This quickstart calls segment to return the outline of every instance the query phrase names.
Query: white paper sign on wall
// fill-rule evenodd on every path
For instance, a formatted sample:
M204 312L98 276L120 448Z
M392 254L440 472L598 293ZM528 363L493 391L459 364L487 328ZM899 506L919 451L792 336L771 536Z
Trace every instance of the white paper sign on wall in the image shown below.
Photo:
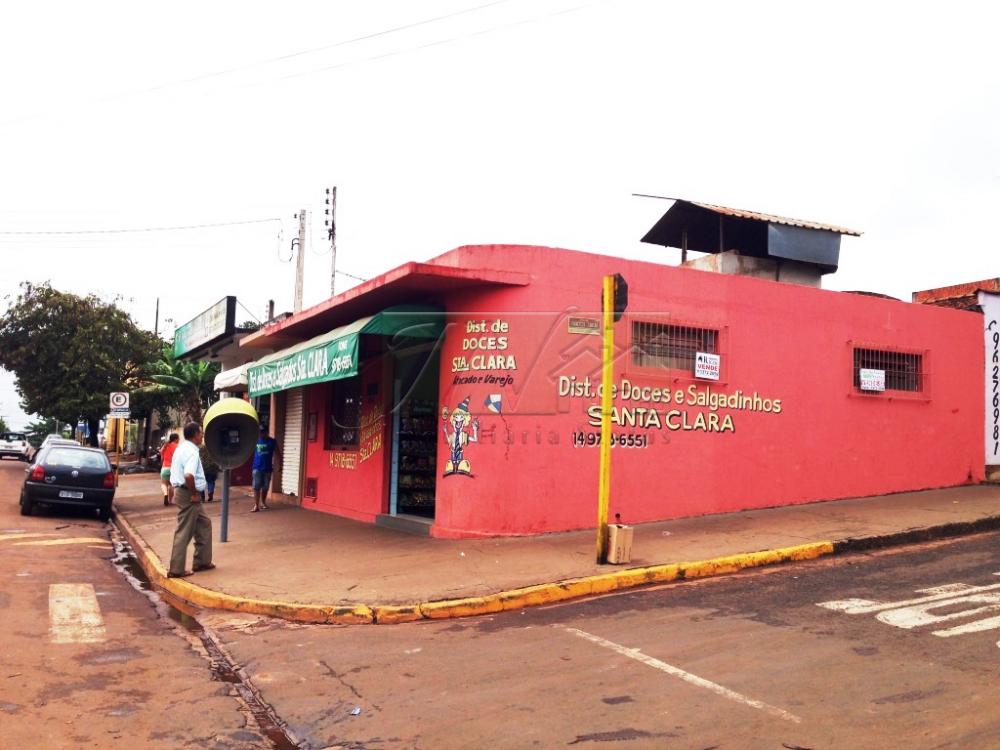
M695 377L698 378L714 380L718 381L720 379L721 361L721 356L716 354L697 352L695 363Z
M880 392L885 390L885 371L880 369L861 368L859 371L860 389L864 391L875 391Z

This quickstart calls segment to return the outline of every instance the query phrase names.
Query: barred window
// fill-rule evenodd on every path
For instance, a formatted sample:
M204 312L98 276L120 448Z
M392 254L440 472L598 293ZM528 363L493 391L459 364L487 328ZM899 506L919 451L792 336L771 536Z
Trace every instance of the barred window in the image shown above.
M923 356L918 354L859 348L854 348L853 361L853 380L855 388L861 389L861 369L883 370L885 374L885 390L920 392L924 390Z
M360 415L360 377L353 377L332 381L330 385L330 399L325 444L326 450L358 446Z
M698 352L718 354L719 331L680 325L638 321L632 323L632 361L634 365L641 367L682 370L693 373L695 367L695 359Z

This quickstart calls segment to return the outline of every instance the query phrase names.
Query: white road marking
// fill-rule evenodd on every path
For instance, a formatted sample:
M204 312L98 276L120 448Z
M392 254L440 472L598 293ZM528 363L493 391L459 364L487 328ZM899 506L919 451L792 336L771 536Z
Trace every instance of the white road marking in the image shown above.
M972 594L935 602L883 611L876 615L876 619L887 624L906 629L945 622L1000 610L1000 592L990 592ZM974 604L983 604L988 606L969 608L944 614L934 614L932 610L959 605L971 605Z
M575 628L565 627L568 632L666 673L681 678L689 683L709 690L719 695L765 712L775 717L796 723L802 723L800 718L784 710L748 697L720 685L644 654L638 649L627 647Z
M884 610L916 605L956 598L957 594L950 586L937 588L945 589L945 593L939 593L919 598L893 602L884 602L861 599L850 599L830 601L818 603L817 606L850 614L857 614L874 613ZM960 591L965 594L969 594L1000 590L1000 583L988 586L970 586Z
M963 625L937 631L933 631L933 635L946 638L969 633L982 632L989 630L1000 628L1000 617L993 617L976 621ZM997 646L1000 647L1000 641Z
M99 543L107 546L111 546L111 542L106 539L98 537L76 537L74 538L67 538L48 540L21 542L16 543L12 546L56 546L67 545L90 544Z
M93 643L106 641L106 633L97 598L93 586L89 584L52 584L49 588L50 641L54 643Z
M57 536L56 534L48 533L8 533L6 534L0 534L0 541L4 541L10 539L19 539Z
M903 629L912 629L1000 611L1000 585L974 586L962 583L952 583L916 591L929 595L920 598L891 602L882 602L859 599L850 599L822 602L816 605L849 614L867 614L876 613L876 620ZM962 625L932 631L933 635L945 638L991 630L1000 628L1000 616L982 618ZM963 605L968 608L935 615L934 610L945 608L951 609Z

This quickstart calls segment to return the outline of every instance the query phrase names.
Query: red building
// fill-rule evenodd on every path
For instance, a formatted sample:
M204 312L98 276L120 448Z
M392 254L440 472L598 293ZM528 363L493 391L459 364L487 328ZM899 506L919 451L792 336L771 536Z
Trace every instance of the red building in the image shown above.
M971 313L752 278L543 247L497 245L460 247L423 264L409 263L243 339L242 346L275 351L248 366L250 396L271 399L272 430L285 446L284 489L300 495L304 507L373 522L411 526L441 537L530 534L591 527L595 524L599 426L600 340L597 330L602 275L620 272L630 284L629 310L615 328L617 348L611 510L628 523L962 484L983 480L983 371L968 364L983 360L981 320ZM699 353L717 366L695 370Z

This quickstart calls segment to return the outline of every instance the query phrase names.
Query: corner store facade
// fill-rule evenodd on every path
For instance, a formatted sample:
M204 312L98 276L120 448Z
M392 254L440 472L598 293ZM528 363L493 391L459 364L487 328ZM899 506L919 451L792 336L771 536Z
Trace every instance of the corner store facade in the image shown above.
M629 311L618 325L611 513L634 522L961 484L983 479L983 346L979 318L965 312L557 249L526 246L469 246L450 251L426 264L410 263L244 339L243 346L286 347L249 367L250 395L301 404L298 422L287 422L288 407L276 407L274 430L286 445L298 440L302 448L296 482L303 506L366 521L410 520L443 537L527 534L592 527L595 514L600 337L592 334L603 274L621 272L630 284ZM696 379L692 362L698 350L720 356L719 380ZM885 374L885 391L861 391L858 371L880 366ZM341 347L352 348L349 368L335 363Z

